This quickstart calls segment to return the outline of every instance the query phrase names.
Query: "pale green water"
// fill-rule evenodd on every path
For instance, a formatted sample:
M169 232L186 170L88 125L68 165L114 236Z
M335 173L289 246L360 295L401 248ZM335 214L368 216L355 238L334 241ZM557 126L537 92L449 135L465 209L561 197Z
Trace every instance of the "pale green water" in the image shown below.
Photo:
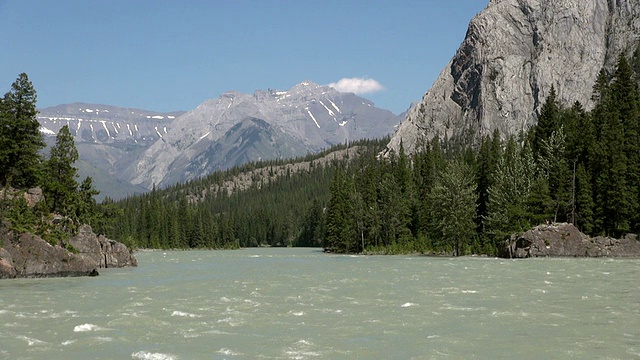
M149 252L138 253L140 268L105 270L96 278L0 280L0 358L15 359L464 359L580 359L591 358L640 359L640 260L580 259L532 259L516 261L480 258L434 258L415 256L339 256L323 254L316 249L251 249L235 251Z

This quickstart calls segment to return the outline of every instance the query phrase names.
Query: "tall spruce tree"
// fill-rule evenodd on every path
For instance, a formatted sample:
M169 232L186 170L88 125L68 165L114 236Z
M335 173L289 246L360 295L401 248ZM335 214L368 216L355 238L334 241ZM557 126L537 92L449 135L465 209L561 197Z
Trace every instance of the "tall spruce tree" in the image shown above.
M452 249L455 256L463 255L463 248L472 238L475 233L476 200L474 175L471 167L461 160L455 160L449 162L438 178L428 198L432 210L431 214L432 228L435 232L431 235L439 243Z
M526 200L532 189L536 176L535 165L531 151L529 147L522 149L517 145L514 138L510 136L504 152L498 161L493 184L489 190L488 214L485 220L485 227L496 243L512 233L525 230L530 227L530 216L526 204Z
M331 183L330 192L326 215L326 237L327 246L338 252L349 252L353 251L356 243L356 238L352 215L353 211L350 196L351 182L345 172L342 168L338 168Z
M578 166L576 175L575 201L577 222L576 226L583 232L587 234L592 234L594 227L593 220L593 214L594 204L590 179L587 173L585 166L581 162Z
M0 186L8 185L20 188L27 188L37 185L41 176L42 158L39 152L45 145L39 130L36 105L37 96L33 85L26 74L22 73L12 85L10 91L6 93L0 101Z
M56 137L56 144L50 149L50 157L46 164L46 171L47 177L44 186L44 192L50 204L51 211L60 213L64 215L75 216L76 195L78 184L76 180L77 174L77 169L73 166L78 158L78 152L75 146L74 140L67 125L61 128Z
M552 86L550 92L541 108L538 118L538 122L535 127L533 147L534 156L536 159L543 147L543 142L550 138L553 132L558 130L560 127L560 122L559 118L560 112L560 108L558 103L556 91L554 86Z

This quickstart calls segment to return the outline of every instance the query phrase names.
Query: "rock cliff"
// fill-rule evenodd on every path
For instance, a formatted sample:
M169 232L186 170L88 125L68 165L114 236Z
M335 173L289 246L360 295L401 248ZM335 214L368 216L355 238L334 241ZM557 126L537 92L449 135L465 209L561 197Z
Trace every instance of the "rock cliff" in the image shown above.
M53 246L39 237L31 234L18 234L0 226L0 278L33 277L89 276L96 276L98 268L137 266L137 261L128 248L123 244L94 234L90 226L82 225L77 235L68 240L68 247L75 250L70 252L67 248L59 246Z
M640 41L640 0L491 0L485 10L471 20L465 38L455 55L442 71L430 90L424 95L422 101L411 109L388 145L388 149L398 151L401 140L407 152L412 152L421 138L485 135L497 130L505 134L514 134L535 124L539 109L554 85L561 104L568 106L579 100L588 110L592 107L591 93L596 76L601 68L611 69L620 53L631 56Z
M596 237L592 238L582 233L572 224L560 223L561 224L541 225L536 227L519 236L514 236L503 245L505 245L501 252L501 257L510 258L551 257L640 257L640 242L635 234L621 239L606 237Z

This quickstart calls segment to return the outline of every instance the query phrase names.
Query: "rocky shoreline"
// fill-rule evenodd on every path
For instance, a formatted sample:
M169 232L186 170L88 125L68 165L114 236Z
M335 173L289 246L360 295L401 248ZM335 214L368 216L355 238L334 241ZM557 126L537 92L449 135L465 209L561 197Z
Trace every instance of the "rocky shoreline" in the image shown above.
M137 266L137 260L130 249L122 243L96 235L88 225L82 225L77 234L67 241L68 247L63 247L59 245L54 246L36 235L25 233L18 234L5 228L0 228L0 279L15 278L63 277L76 276L98 276L98 269L117 267Z
M499 257L509 258L552 257L611 257L640 258L640 242L637 235L630 234L620 239L600 236L590 237L579 231L574 225L567 223L556 223L548 225L540 225L520 235L515 235L505 242Z

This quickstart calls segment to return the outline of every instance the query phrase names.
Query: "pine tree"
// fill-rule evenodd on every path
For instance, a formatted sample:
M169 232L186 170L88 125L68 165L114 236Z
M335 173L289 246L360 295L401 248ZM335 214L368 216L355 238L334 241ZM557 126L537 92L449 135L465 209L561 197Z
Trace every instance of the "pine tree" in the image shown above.
M89 176L84 179L79 188L78 197L78 202L76 211L81 223L89 224L93 226L97 221L96 217L100 215L97 210L97 204L95 198L100 192L93 187L93 179Z
M553 221L565 221L569 202L571 197L571 179L565 155L565 138L563 126L553 132L548 140L543 140L540 151L538 155L538 165L543 177L548 180L549 192L554 201L554 217Z
M478 225L478 233L484 234L484 225L483 220L488 214L489 190L493 184L493 180L498 160L501 155L501 144L499 131L495 130L492 137L486 137L482 140L478 155L478 162L476 178L477 186L476 190L478 199L477 202L477 215L476 222Z
M493 184L489 191L488 215L485 219L485 226L488 232L496 242L515 232L522 231L530 227L529 215L525 200L530 194L536 174L533 156L529 147L520 150L512 136L508 141L504 153L498 161Z
M475 183L472 169L462 161L456 160L449 162L438 178L428 199L432 210L431 214L432 228L434 230L433 237L439 240L441 244L451 248L455 256L462 255L462 247L471 240L475 232L476 199L475 190Z
M39 130L36 105L37 96L34 88L27 75L23 72L11 86L11 91L7 92L0 101L0 186L8 185L20 188L32 187L38 184L41 176L42 157L39 152L45 145Z
M327 246L335 251L342 252L348 252L352 251L356 240L354 226L352 222L353 216L352 204L350 201L349 193L351 185L347 175L342 168L338 168L335 174L330 187L330 195L327 207L326 226L326 236Z
M46 171L47 177L43 189L50 204L51 211L60 213L64 215L73 215L74 207L76 203L76 195L78 184L76 180L77 174L77 169L72 165L78 160L78 154L73 137L71 134L67 125L64 125L60 130L56 137L56 144L50 149L50 157L46 164Z
M541 108L538 118L538 122L535 128L533 147L534 157L537 157L543 146L543 142L549 138L553 132L558 130L560 127L560 122L559 118L560 110L555 89L552 85L550 92Z
M585 168L584 164L579 164L576 173L576 187L575 192L577 220L577 227L583 232L591 235L594 228L593 219L593 211L594 205L590 180Z
M625 140L621 122L617 116L609 112L606 116L602 129L601 137L599 141L598 152L600 158L599 171L596 178L595 190L597 206L596 210L597 226L600 231L611 236L619 236L629 231L630 223L630 194L627 181L627 160L625 152Z

